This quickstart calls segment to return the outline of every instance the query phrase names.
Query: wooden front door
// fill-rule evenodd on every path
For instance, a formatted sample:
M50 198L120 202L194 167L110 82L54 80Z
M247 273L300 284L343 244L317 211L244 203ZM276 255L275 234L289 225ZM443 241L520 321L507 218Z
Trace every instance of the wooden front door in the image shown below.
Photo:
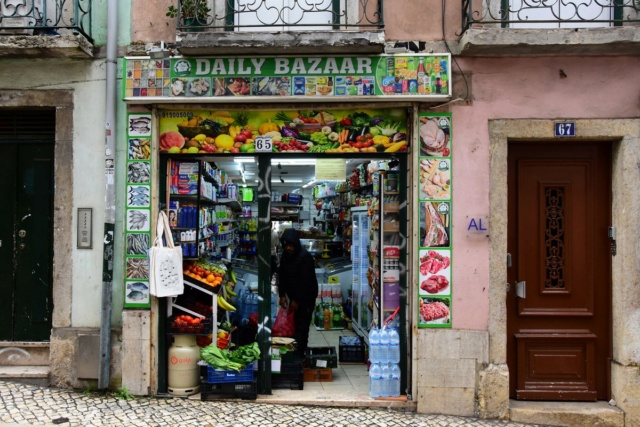
M0 324L0 341L49 341L52 323L52 269L53 249L52 245L54 173L54 112L5 111L0 113L6 120L0 128L0 179L3 189L0 213Z
M508 356L511 398L527 400L576 400L589 401L609 399L610 320L611 250L608 234L611 201L610 146L605 143L561 144L555 143L513 143L509 144L508 173L508 250L511 262L508 272L507 312ZM526 294L525 298L516 296L516 282L525 282Z

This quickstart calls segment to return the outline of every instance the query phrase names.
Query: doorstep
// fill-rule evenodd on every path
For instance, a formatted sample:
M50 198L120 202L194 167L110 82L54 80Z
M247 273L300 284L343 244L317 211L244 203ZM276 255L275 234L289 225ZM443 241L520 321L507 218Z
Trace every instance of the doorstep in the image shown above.
M334 391L329 392L325 390L282 390L278 389L272 391L272 395L258 395L256 402L263 403L276 404L318 406L343 407L359 407L386 408L410 412L415 412L417 406L416 402L407 400L405 395L398 398L386 398L374 399L370 397L369 393L340 392Z
M596 402L561 402L539 401L520 401L510 400L510 421L514 422L539 424L553 426L579 426L624 427L624 412L619 408L602 401Z

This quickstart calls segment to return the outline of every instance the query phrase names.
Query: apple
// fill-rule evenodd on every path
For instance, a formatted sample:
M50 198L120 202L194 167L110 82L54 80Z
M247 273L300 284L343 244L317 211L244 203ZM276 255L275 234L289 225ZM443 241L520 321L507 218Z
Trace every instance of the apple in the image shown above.
M234 141L237 142L243 143L246 141L247 137L247 136L241 133L239 134L238 134L234 137Z
M240 134L245 136L245 139L250 138L254 135L253 134L252 131L248 130L242 130L240 133Z

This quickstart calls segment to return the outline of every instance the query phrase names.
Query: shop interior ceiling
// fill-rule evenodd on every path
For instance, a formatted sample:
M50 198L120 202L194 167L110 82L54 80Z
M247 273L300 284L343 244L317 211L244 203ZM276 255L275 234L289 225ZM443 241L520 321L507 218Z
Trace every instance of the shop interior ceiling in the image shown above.
M315 159L309 159L308 155L302 158L272 159L272 187L281 187L284 189L298 188L312 186L315 179ZM258 172L258 164L252 157L235 157L227 161L219 158L214 159L216 165L221 169L228 173L235 183L242 183L244 174L244 181L247 186L257 186ZM356 166L364 161L364 159L345 159L346 169L346 177L349 177Z

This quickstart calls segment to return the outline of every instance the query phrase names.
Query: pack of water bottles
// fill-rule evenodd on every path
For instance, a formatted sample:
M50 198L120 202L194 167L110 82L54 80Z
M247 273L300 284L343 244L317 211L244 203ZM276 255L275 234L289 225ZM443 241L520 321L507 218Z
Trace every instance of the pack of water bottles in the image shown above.
M399 366L400 356L400 339L398 330L394 328L384 327L381 330L376 327L372 327L369 333L369 356L371 363L369 374L370 378L370 393L372 398L381 397L398 397L400 394L400 370Z

